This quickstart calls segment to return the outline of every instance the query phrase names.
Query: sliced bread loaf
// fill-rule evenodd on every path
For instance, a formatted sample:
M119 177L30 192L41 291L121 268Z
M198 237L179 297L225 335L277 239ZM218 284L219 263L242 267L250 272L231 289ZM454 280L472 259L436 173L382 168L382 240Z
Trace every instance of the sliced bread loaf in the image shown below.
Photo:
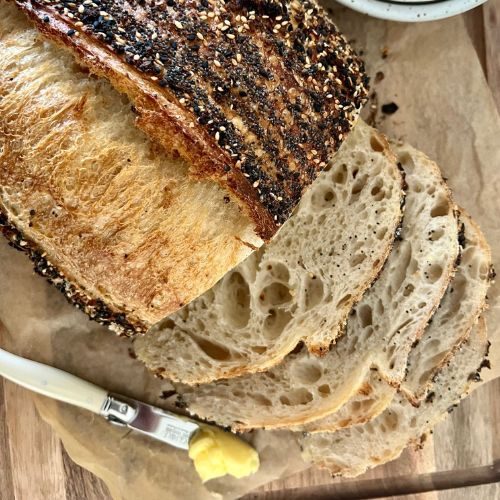
M324 357L318 358L309 354L305 349L288 357L279 365L267 372L213 383L195 389L179 388L191 412L199 416L241 429L256 427L279 427L302 424L319 419L338 410L354 395L371 390L369 379L371 369L376 368L387 378L396 372L400 382L404 376L407 356L412 344L422 333L431 315L439 303L452 275L458 252L458 229L454 205L449 191L436 165L420 153L407 147L402 158L408 187L401 236L378 279L356 307L348 321L346 333Z
M418 408L413 407L404 395L398 394L386 410L374 420L364 425L356 426L333 433L300 434L298 438L303 450L303 455L305 459L336 474L351 477L357 476L369 469L397 458L406 446L412 443L418 443L420 438L442 419L446 416L448 411L470 390L473 381L477 379L477 373L482 367L489 345L486 335L485 323L482 319L455 355L452 363L439 372L432 385L433 398L428 400Z
M402 180L395 158L384 137L360 121L330 164L304 196L294 216L285 224L274 240L226 275L215 287L160 324L135 343L137 356L159 375L189 384L204 383L217 379L265 370L278 363L302 340L314 354L325 352L333 341L341 334L349 312L378 274L389 253L401 218Z
M461 261L456 274L448 289L438 310L418 343L412 350L408 359L408 373L400 389L414 404L418 404L426 395L432 384L432 380L435 375L452 357L454 349L458 348L486 306L486 296L492 275L491 251L479 227L465 212L461 211L460 219L465 223L461 237L464 248L461 254Z
M417 345L409 352L405 379L400 387L409 400L416 404L427 394L427 390L432 384L432 378L446 363L453 355L454 351L466 337L484 309L486 301L486 295L490 280L491 252L479 228L464 211L460 211L460 218L463 222L460 238L462 248L460 261L455 274L438 308ZM311 422L300 429L312 432L325 431L333 431L353 425L370 421L388 406L397 390L385 381L382 374L371 373L371 381L366 381L351 400L338 411L322 419Z

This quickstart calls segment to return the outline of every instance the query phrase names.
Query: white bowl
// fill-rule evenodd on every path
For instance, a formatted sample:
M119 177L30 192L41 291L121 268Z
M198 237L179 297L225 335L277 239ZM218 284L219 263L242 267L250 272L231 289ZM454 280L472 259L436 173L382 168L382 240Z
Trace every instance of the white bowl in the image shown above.
M467 11L486 2L486 0L440 0L424 2L403 0L396 2L391 2L383 0L336 0L341 4L354 10L376 18L404 22L416 22L431 21L450 17Z

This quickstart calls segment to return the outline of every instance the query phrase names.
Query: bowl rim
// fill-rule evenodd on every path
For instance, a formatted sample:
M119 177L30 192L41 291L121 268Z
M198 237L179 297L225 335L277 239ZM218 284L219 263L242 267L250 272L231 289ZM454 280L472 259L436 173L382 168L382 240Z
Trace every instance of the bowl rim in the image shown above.
M413 3L382 0L336 0L337 2L358 12L363 13L376 18L394 21L405 22L421 22L432 21L447 18L470 10L486 2L488 0L446 0L426 2L413 2Z

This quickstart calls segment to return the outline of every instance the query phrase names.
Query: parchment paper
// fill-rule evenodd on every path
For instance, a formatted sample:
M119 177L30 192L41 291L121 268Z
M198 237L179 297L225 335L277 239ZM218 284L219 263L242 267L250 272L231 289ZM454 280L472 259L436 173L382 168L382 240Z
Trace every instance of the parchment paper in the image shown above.
M378 21L335 6L334 17L340 27L364 52L376 96L367 107L366 118L374 120L379 128L394 138L407 140L437 160L454 191L456 200L474 216L485 232L492 247L495 262L500 262L500 229L497 219L500 213L500 119L476 54L460 17L438 22L408 25ZM298 446L290 432L255 432L246 436L258 449L263 464L259 473L246 480L219 479L202 486L186 454L111 425L89 413L37 396L36 404L42 416L58 433L71 457L105 481L115 499L171 499L235 498L265 483L306 469L308 465L301 460ZM91 322L82 314L67 304L62 296L33 273L27 259L0 241L0 340L3 346L26 357L54 365L114 391L171 409L171 401L158 397L171 387L147 373L139 362L129 355L130 341L115 338L113 334ZM490 294L489 329L493 345L491 355L493 370L484 374L489 379L500 375L500 339L497 333L500 316L498 303L499 285L495 284ZM383 115L380 106L393 102L399 107L393 115Z

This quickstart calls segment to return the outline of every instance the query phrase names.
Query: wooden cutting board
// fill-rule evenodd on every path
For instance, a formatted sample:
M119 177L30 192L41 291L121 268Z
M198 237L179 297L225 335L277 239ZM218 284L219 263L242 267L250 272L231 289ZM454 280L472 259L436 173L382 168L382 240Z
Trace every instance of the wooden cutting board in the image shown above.
M444 422L437 427L432 437L423 449L417 452L408 450L396 461L373 470L356 480L331 479L325 471L309 471L282 481L278 481L247 497L263 500L277 500L342 498L359 499L414 493L403 498L419 500L500 500L500 378L478 389ZM105 484L92 474L73 463L52 431L37 415L31 398L25 390L0 379L0 499L5 500L110 500ZM500 0L491 0L486 4L464 15L490 86L500 110ZM447 487L460 487L460 489L418 493L414 492ZM448 471L441 474L424 475L415 480L415 475L434 471ZM496 477L496 482L484 484Z

